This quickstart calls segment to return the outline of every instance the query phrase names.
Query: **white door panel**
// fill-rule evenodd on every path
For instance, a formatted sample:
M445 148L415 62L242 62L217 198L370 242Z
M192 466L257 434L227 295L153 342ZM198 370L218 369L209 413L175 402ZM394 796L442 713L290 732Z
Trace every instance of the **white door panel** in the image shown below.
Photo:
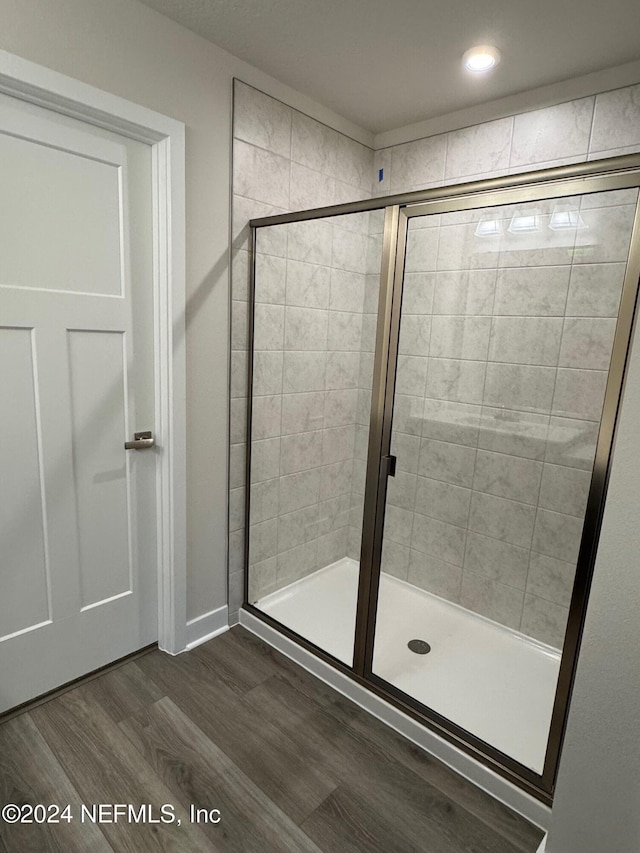
M157 602L155 465L158 451L124 451L124 442L137 430L154 429L151 153L146 145L4 96L0 97L0 392L5 413L0 422L0 711L18 704L157 640Z
M133 585L129 488L126 457L122 448L127 432L126 357L126 339L122 332L68 330L67 335L67 350L71 389L71 429L74 437L73 450L74 491L76 496L81 598L82 609L91 607L106 599L130 593Z
M0 282L14 286L120 295L122 254L120 244L121 196L120 178L121 164L108 164L38 143L0 134L0 185L2 189L2 204L0 208L0 232L3 236L3 250L0 256Z
M0 332L0 365L11 365L11 370L0 370L0 398L3 402L3 433L20 438L18 442L1 441L0 446L0 469L3 473L2 500L0 504L0 529L6 532L2 550L12 554L12 570L3 572L3 593L0 597L0 623L2 635L13 634L36 624L49 621L51 617L49 585L49 558L46 532L39 417L35 404L37 383L34 373L36 362L32 329L1 327ZM14 484L10 492L7 484Z

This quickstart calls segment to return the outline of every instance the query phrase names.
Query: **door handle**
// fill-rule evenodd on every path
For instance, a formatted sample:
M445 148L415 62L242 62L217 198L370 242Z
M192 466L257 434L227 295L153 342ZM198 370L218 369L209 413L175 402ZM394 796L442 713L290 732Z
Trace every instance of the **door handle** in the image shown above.
M385 476L390 477L395 477L396 473L396 465L397 459L395 455L391 455L383 457L386 463L386 469Z
M123 447L127 450L133 449L138 450L149 449L155 445L155 440L151 431L134 432L134 440L125 442Z

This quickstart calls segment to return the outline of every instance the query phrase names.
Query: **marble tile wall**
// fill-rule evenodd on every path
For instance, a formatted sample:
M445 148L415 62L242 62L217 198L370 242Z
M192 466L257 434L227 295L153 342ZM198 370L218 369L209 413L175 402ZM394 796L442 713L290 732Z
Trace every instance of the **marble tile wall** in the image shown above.
M580 230L575 247L548 244L536 260L530 247L472 256L473 232L451 216L443 229L436 218L410 248L399 369L401 376L394 423L399 473L391 487L383 569L555 646L562 644L610 350L624 265L629 211L621 197L612 193L606 206L601 198L583 199L583 216L603 237L594 247ZM640 84L376 151L372 194L376 196L640 152ZM462 258L473 258L473 268L462 271Z
M549 227L555 202L498 209L491 213L501 233L487 237L476 232L484 213L449 214L410 222L396 387L396 413L392 449L398 460L396 477L389 481L382 570L550 644L561 647L583 523L619 301L635 211L636 190L575 199L581 227L558 231ZM539 231L522 234L508 231L513 219L537 209Z
M360 375L371 376L374 346L364 309L368 285L377 288L379 276L367 276L367 264L380 265L379 241L369 235L369 213L260 229L257 240L253 416L252 427L252 473L249 558L250 574L249 595L252 602L342 558L357 538L351 527L351 516L362 516L362 497L359 486L354 495L354 463L357 440L366 447L369 411L363 409Z
M273 590L346 554L348 545L363 306L368 245L368 213L358 218L274 227L260 233L256 285L254 443L252 463L251 544L253 598ZM242 599L245 530L245 470L247 391L247 324L249 265L249 218L369 197L373 151L237 80L234 89L234 139L232 264L229 579L230 619L235 618Z
M636 152L640 151L640 84L481 124L455 131L378 150L375 154L372 193L376 196L498 176ZM380 168L383 172L382 181L378 178Z
M246 305L248 286L248 219L273 213L595 159L640 151L640 86L629 87L373 152L242 83L236 83L234 138L230 496L230 612L233 619L241 599L244 532L244 445L246 409ZM545 363L517 364L494 361L486 369L487 399L476 390L479 368L455 363L472 360L484 343L495 302L498 320L530 315L545 320L563 319L563 349L569 361L590 324L609 321L615 316L616 296L606 264L617 263L604 252L600 264L574 264L566 294L566 318L557 312L562 272L527 270L528 282L516 289L523 316L515 313L512 269L519 269L517 256L502 268L487 266L472 270L473 288L458 281L454 240L433 285L432 315L428 345L419 318L429 300L429 288L411 288L413 302L404 307L414 327L405 357L408 376L421 377L424 346L433 347L435 369L426 377L430 390L457 387L453 400L430 396L431 435L414 434L417 398L410 394L400 395L396 410L397 440L413 450L413 460L401 474L417 477L423 443L429 447L430 479L464 489L474 482L477 452L510 454L513 459L530 459L524 449L539 434L538 412L527 412L516 429L496 437L491 430L477 428L485 446L476 446L473 458L465 434L475 426L469 410L470 423L438 426L450 406L502 411L501 388L511 387L513 412L523 403L516 390L527 380L541 402L548 393L542 368L554 369ZM346 553L357 558L366 447L366 417L371 381L367 346L375 333L375 272L366 273L356 411L350 519ZM553 607L566 607L566 596L556 590L561 558L542 553L528 562L526 591L529 617L520 626L544 641L557 643L564 613ZM556 368L558 388L569 411L595 399L603 348L589 348L595 360L590 386L577 382L574 365ZM562 449L569 419L566 415L548 416L547 435L556 437L545 451L545 462L576 470L575 477L584 480L583 468L573 466ZM467 603L495 618L502 589L496 588L491 605L480 603L488 589L479 570L476 578L469 574ZM543 361L556 344L558 323L546 322L539 326L544 342L529 328ZM508 349L523 324L498 323L492 347ZM487 565L487 545L480 532L470 540L479 564ZM445 327L443 318L464 289L468 315L452 315ZM577 419L584 441L593 441L598 427L595 419ZM441 579L441 590L453 584L448 569L431 561L431 573ZM370 214L372 242L380 241L381 219ZM418 562L410 547L407 576L418 577ZM504 551L513 558L520 544L504 541ZM420 534L424 541L434 536L437 525L430 524ZM459 356L447 358L452 339L459 341ZM481 455L480 480L488 475L489 462ZM556 509L549 508L543 518L551 529ZM486 517L476 500L474 518ZM400 504L392 512L401 528ZM274 357L264 354L264 371ZM449 544L455 554L456 542L452 535ZM520 467L526 485L527 465ZM573 258L554 263L566 267ZM496 501L513 499L493 494ZM571 324L576 342L571 347ZM433 243L422 252L433 253ZM448 453L439 452L446 441Z

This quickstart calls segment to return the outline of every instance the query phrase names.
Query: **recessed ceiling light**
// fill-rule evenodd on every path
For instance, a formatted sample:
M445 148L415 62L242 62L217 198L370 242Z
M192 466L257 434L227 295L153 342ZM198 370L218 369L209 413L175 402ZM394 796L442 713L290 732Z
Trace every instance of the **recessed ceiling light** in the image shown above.
M500 60L500 53L494 46L486 45L482 45L471 48L463 54L463 64L466 69L473 72L485 72L496 66Z
M540 211L536 208L531 208L526 210L516 210L511 220L508 231L512 233L519 233L537 231L541 230L540 225Z
M549 228L556 231L560 230L575 229L583 229L588 227L582 218L577 208L570 203L562 202L556 204L552 213L549 223Z
M502 234L502 225L500 220L491 214L484 214L478 222L475 232L475 236L482 237L497 236Z

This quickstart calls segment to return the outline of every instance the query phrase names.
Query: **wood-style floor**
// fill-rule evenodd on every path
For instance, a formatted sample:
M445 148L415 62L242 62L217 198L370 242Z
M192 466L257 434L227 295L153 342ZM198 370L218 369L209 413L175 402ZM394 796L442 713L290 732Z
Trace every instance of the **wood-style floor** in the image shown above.
M10 825L0 820L1 853L132 851L205 851L323 853L535 853L542 833L240 627L192 651L174 658L155 651L112 670L0 725L0 803L71 805L72 821L51 825ZM158 821L162 804L172 805L181 823L81 822L81 804L149 804L151 817ZM190 823L189 805L221 812L219 824Z

